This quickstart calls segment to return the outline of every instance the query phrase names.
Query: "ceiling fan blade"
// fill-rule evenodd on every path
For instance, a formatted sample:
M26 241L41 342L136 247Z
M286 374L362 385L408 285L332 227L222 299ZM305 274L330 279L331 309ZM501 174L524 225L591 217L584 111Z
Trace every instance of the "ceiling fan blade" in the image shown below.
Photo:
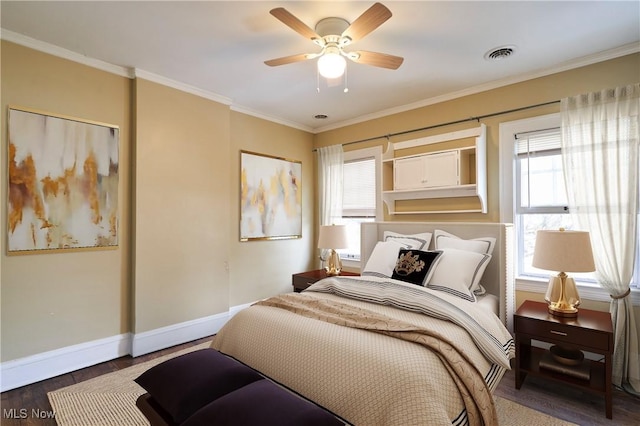
M311 53L313 54L300 54L283 57L265 61L264 63L269 66L278 66L292 63L306 60L315 58L321 54Z
M374 52L363 51L348 52L347 57L357 63L359 63L389 69L398 69L403 62L404 58L392 55Z
M392 16L392 14L388 8L380 3L375 3L361 15L342 33L342 37L348 37L353 42L357 41L373 31Z
M285 9L281 7L279 8L275 8L270 11L272 15L286 25L306 38L313 40L315 39L320 40L321 38L317 33L296 17Z

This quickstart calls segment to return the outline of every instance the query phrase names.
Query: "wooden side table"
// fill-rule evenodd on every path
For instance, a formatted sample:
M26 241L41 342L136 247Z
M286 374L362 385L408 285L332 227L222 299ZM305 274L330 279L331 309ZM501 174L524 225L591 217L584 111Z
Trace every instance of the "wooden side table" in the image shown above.
M324 278L328 277L324 269L319 269L295 274L292 275L292 284L295 292L300 292L316 282ZM344 271L343 270L339 276L358 276L361 274Z
M515 382L516 390L520 388L527 374L531 374L586 390L604 396L607 418L612 419L612 357L614 345L613 340L613 329L610 313L585 309L579 309L577 318L566 318L556 317L548 313L547 304L533 301L525 301L518 309L514 316L514 324L516 348L515 373ZM531 345L532 340L570 347L604 356L602 361L588 361L588 380L540 367L540 361L549 352L545 349Z

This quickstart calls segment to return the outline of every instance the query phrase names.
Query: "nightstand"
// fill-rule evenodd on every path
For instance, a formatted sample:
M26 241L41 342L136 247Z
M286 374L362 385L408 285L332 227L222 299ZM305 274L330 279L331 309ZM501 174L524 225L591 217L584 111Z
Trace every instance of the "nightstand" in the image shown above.
M324 269L319 269L295 274L292 275L292 284L295 292L300 292L316 282L324 278L328 277ZM342 271L339 276L359 276L359 274L345 271Z
M606 418L612 419L612 375L613 331L610 313L583 309L579 309L577 318L566 318L556 317L548 313L547 303L525 301L518 309L514 316L514 325L516 348L515 371L515 387L519 390L527 374L530 374L605 396ZM587 361L579 365L587 371L582 378L575 374L578 367L568 373L561 373L562 363L557 363L560 368L552 369L541 367L541 361L549 357L548 350L531 344L532 340L558 345L570 346L579 350L602 355L603 361Z

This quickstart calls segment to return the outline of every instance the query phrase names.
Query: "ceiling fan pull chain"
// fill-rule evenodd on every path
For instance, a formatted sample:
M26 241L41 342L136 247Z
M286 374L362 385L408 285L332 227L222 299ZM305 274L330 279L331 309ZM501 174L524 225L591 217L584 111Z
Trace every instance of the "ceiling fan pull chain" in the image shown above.
M345 66L344 79L344 88L343 92L346 93L348 93L349 89L348 88L348 66L349 65Z
M316 72L317 76L316 87L317 93L320 93L319 80L320 82L319 77L319 71L317 67L316 68Z

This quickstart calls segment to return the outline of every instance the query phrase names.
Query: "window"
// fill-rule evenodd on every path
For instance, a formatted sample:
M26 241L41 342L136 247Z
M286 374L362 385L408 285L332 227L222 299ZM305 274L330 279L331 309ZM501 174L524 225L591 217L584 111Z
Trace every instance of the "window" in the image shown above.
M516 265L517 286L519 290L545 292L547 280L551 272L531 267L537 229L578 229L573 223L567 207L567 202L560 145L560 117L558 113L533 118L508 122L500 124L500 221L514 223L515 227ZM581 296L588 294L592 300L610 301L609 296L596 285L593 273L571 273L581 287ZM640 227L639 229L638 247L632 288L638 288L640 281ZM585 293L588 288L594 289Z
M560 147L560 127L537 131L514 134L515 152L515 221L517 239L518 258L517 272L521 276L548 277L550 272L531 267L537 229L576 229L569 214ZM574 274L572 276L577 279L581 278L593 281L592 274Z
M342 218L336 223L347 225L349 248L337 250L343 260L356 262L360 260L360 224L364 222L372 222L378 220L381 216L380 193L379 189L380 175L381 147L368 149L344 152L343 183L343 201Z

